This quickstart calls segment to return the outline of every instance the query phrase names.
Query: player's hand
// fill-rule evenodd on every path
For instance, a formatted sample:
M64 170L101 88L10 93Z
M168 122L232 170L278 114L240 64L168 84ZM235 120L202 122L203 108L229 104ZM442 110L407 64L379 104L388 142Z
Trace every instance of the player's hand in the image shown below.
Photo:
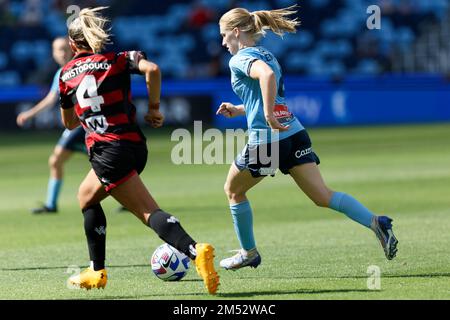
M221 103L221 104L216 112L217 115L221 114L222 115L228 118L231 118L236 116L239 115L239 111L233 104L226 102Z
M30 119L28 112L24 111L26 112L21 112L17 117L16 122L18 126L22 127L25 123L27 121Z
M158 128L162 126L163 125L164 117L160 111L158 110L149 110L147 114L144 117L145 121L150 124L153 128Z
M284 126L281 124L279 122L274 116L269 116L271 117L266 117L266 120L268 124L271 128L273 130L278 130L281 132L289 130L290 127L288 126Z

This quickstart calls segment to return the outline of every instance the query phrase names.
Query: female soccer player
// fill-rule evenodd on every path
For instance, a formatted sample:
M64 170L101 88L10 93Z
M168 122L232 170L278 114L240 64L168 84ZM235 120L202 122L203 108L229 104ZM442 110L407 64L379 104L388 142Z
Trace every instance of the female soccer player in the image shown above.
M47 190L47 196L45 204L41 207L32 209L32 213L38 214L43 213L57 213L57 202L63 180L63 168L65 163L72 156L73 152L86 152L84 144L84 130L80 127L71 131L67 129L63 132L48 161L50 173ZM32 108L19 114L17 118L17 125L22 126L30 119L31 119L39 113L51 107L55 106L59 97L59 76L62 68L72 57L72 53L67 38L63 37L58 37L53 41L52 50L54 60L62 67L55 73L51 88L46 97Z
M145 120L155 128L162 127L164 117L159 110L161 83L161 74L157 65L147 60L143 52L137 51L99 53L109 41L109 34L104 25L109 21L98 13L103 7L98 8L81 10L79 16L69 26L68 32L70 46L76 56L62 70L59 82L62 120L67 128L72 129L81 124L87 134L86 143L92 168L80 186L78 196L79 202L84 218L84 226L90 255L91 265L80 274L69 278L72 284L86 289L105 287L107 279L105 264L106 219L101 204L102 200L111 195L146 225L154 230L161 239L173 246L194 260L198 273L203 279L209 293L215 294L219 283L219 278L214 268L213 258L214 248L209 244L195 242L181 226L177 218L162 210L148 191L139 176L146 164L147 158L146 140L136 122L136 107L131 103L130 82L130 73L145 74L149 97L149 107Z
M258 183L267 175L273 175L277 166L285 174L289 174L304 193L318 206L330 208L343 213L353 220L373 230L380 241L388 260L395 257L397 250L397 241L392 231L391 218L383 216L376 216L354 198L347 194L330 190L324 182L318 169L319 159L312 149L310 139L304 127L289 111L285 104L283 79L280 66L272 53L256 44L267 28L280 36L285 32L295 32L300 21L287 17L296 13L293 7L282 9L250 12L242 8L231 9L220 18L220 33L223 38L222 44L233 55L229 62L233 91L243 100L243 105L234 105L224 101L216 112L226 117L245 115L247 119L249 138L247 145L231 166L224 188L229 201L234 227L241 246L237 254L220 262L222 268L234 270L248 266L256 268L261 262L261 257L257 250L253 232L253 223L252 210L245 193Z

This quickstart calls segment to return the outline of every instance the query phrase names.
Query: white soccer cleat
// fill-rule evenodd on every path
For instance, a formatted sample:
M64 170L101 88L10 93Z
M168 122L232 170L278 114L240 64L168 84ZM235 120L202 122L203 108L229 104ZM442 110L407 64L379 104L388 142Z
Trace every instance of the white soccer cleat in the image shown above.
M255 247L254 249L247 251L243 249L237 250L232 250L237 252L235 255L229 258L224 259L220 261L220 266L227 270L236 270L245 267L249 267L256 268L260 265L261 261L261 257Z

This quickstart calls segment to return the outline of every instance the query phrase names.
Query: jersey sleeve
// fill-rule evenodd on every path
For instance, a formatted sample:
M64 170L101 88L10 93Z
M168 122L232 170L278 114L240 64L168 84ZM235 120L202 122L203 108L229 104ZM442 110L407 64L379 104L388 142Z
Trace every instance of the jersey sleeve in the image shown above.
M253 63L257 60L259 60L255 57L247 54L243 54L241 55L233 56L230 60L229 64L230 70L234 73L238 75L244 75L248 77L250 76L250 70Z
M127 63L127 69L130 73L135 74L142 74L139 70L139 63L141 59L147 59L145 52L141 51L127 51L122 53L120 53L124 55Z
M59 77L59 87L58 85L59 92L60 108L65 109L69 109L74 107L74 103L73 103L70 95L68 91L69 91L69 89L66 85L64 81Z
M59 79L61 72L61 67L55 74L53 78L52 85L51 84L50 92L54 93L59 94Z

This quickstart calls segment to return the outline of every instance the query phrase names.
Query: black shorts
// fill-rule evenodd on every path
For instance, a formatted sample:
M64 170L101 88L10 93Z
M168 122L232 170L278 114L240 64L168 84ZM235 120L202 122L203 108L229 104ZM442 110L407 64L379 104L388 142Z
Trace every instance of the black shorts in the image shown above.
M65 129L57 143L57 145L62 147L64 149L72 151L87 152L85 144L85 133L84 128L80 126L72 130Z
M241 153L235 160L235 165L240 171L248 169L254 178L270 175L274 176L278 167L283 174L289 174L289 170L295 166L307 163L313 163L320 164L320 160L311 147L311 141L306 130L302 130L292 135L279 141L268 144L254 145L247 144Z
M123 183L136 174L140 174L146 166L148 153L146 143L135 144L135 143L120 142L113 144L99 144L97 143L92 146L89 153L89 159L93 169L100 181L105 186L105 190L108 192L119 185Z

